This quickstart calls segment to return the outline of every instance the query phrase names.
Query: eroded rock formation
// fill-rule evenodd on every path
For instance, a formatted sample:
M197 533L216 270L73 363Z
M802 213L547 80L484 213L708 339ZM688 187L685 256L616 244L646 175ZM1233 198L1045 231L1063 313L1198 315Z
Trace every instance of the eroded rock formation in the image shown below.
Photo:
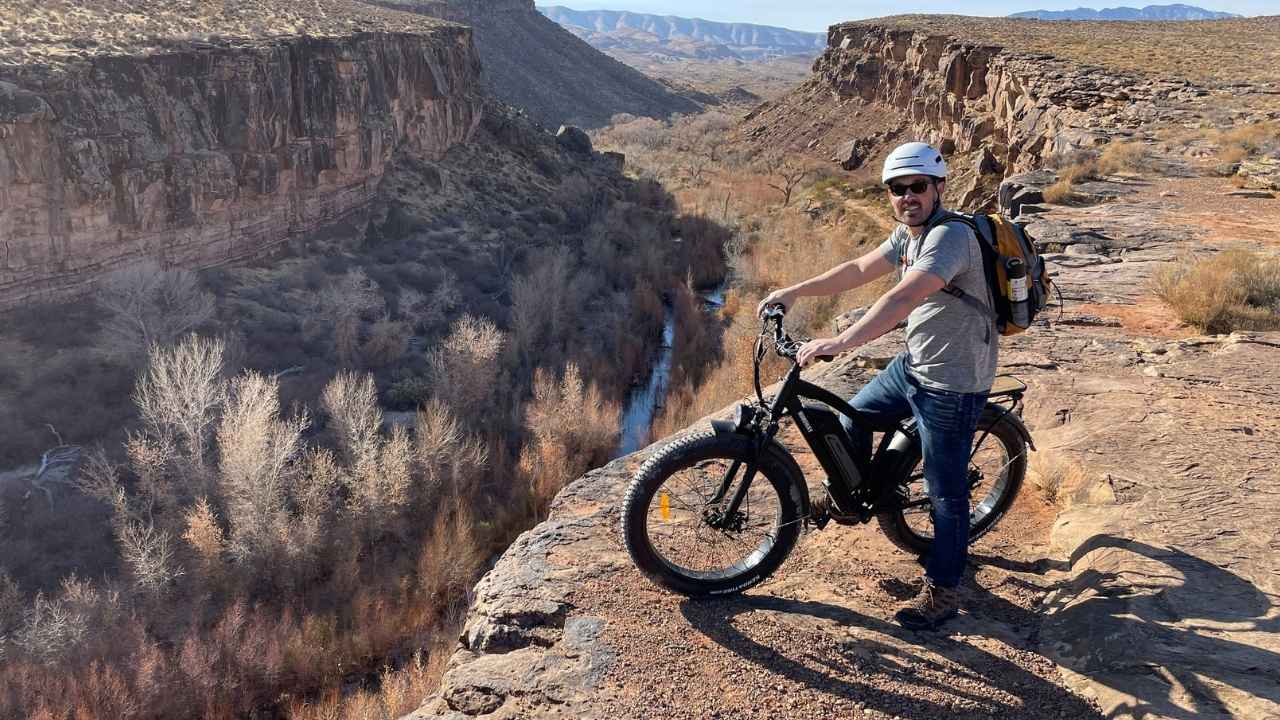
M35 294L73 290L106 270L148 255L191 268L243 259L298 234L316 230L367 206L394 150L403 144L433 156L468 138L479 120L478 60L469 29L440 23L427 26L420 33L360 32L341 37L300 37L218 46L202 43L150 55L93 57L55 67L29 64L0 70L0 306L11 306Z
M970 207L993 200L997 183L1003 176L1040 167L1048 156L1101 147L1117 137L1127 137L1152 120L1177 119L1187 113L1177 105L1196 100L1209 92L1185 81L1141 78L1112 70L1081 65L1045 54L977 43L922 29L870 21L835 25L830 29L828 48L815 62L811 79L783 100L762 106L749 115L743 130L749 141L768 147L789 146L840 164L848 171L871 166L893 143L920 139L934 144L947 155L954 173L949 193L959 206ZM857 162L850 162L850 148L859 147Z
M1046 155L1105 143L1114 134L1127 132L1159 116L1171 97L1192 97L1204 91L1181 82L1144 80L1096 68L1084 67L1043 54L1021 53L1000 47L970 44L947 36L869 23L848 23L831 27L827 52L814 64L817 77L841 96L885 103L906 110L914 136L927 138L949 153L970 153L986 146L1000 163L1014 171L1035 169Z

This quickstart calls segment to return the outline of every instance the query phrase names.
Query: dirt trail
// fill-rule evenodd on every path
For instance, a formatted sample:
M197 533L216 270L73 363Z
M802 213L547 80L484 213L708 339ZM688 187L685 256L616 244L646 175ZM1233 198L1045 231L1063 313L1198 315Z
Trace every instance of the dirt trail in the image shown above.
M1225 199L1226 182L1186 176L1155 184L1113 183L1127 194L1114 202L1087 208L1047 208L1031 230L1066 250L1051 257L1068 306L1055 324L1004 342L1001 365L1030 383L1026 415L1040 449L1080 467L1082 481L1063 490L1061 515L1028 486L998 529L975 546L965 614L940 632L911 633L892 624L892 609L921 569L871 527L838 527L803 536L795 554L772 580L736 599L688 602L650 586L631 566L618 541L616 507L630 474L652 447L588 474L560 494L550 520L520 538L479 585L464 640L439 691L414 717L816 718L821 717L1280 717L1280 569L1280 503L1276 496L1280 385L1280 333L1198 338L1148 295L1153 268L1191 249L1261 242L1254 232L1280 222L1280 201ZM823 383L845 393L867 379L852 357L817 373ZM858 354L887 358L901 341L886 338Z

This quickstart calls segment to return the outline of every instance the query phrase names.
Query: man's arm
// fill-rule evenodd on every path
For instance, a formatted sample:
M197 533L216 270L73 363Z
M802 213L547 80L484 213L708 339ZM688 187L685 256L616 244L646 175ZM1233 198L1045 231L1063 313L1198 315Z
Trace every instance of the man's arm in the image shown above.
M781 303L789 307L794 299L807 296L824 296L838 294L861 286L890 272L894 267L880 249L875 249L854 260L846 262L832 268L826 272L797 284L771 293L758 305L757 314L761 313L768 304Z
M894 267L879 249L871 251L856 259L837 266L824 273L797 284L789 288L794 296L828 296L854 289L890 272Z
M900 282L878 299L863 317L835 338L816 339L805 344L799 352L798 359L802 365L807 365L814 357L838 354L862 346L888 332L909 315L912 310L931 295L941 290L947 283L939 276L931 272L916 270L908 270Z

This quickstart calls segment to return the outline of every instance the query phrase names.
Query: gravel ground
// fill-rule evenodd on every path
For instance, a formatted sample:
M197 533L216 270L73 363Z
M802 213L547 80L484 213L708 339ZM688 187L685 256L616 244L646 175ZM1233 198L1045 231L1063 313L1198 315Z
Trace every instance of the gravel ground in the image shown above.
M736 599L694 602L661 591L629 567L585 584L575 596L576 612L609 618L603 639L619 656L604 678L607 715L630 718L774 718L889 717L1024 718L1099 717L1096 707L1064 688L1055 665L1035 651L1039 621L1036 606L1044 595L1045 541L1054 513L1031 489L1025 488L1017 504L995 532L976 545L964 613L940 631L916 633L901 629L891 619L897 603L912 594L921 569L914 559L895 549L874 526L845 527L833 525L803 537L795 553L772 580Z

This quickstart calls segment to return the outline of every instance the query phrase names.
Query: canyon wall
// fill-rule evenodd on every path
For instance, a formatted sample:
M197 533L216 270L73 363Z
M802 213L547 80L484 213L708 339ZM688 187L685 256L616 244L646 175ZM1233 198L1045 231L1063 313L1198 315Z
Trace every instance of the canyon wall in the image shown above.
M339 37L292 37L267 41L220 44L199 43L152 55L94 57L58 66L30 64L0 68L0 307L13 306L35 296L71 292L109 270L148 255L184 267L206 267L249 257L291 237L321 228L366 207L394 150L403 145L434 157L470 137L480 118L479 63L469 28L441 25L419 33L361 32Z
M866 22L838 24L829 28L828 49L814 64L815 79L840 97L883 103L908 114L911 135L938 144L946 154L988 151L996 164L1010 173L1038 168L1047 155L1104 144L1113 137L1127 135L1143 124L1175 115L1169 104L1208 93L1184 81L1150 80L1074 63L1045 54L1027 53L992 45L983 45L925 31Z

